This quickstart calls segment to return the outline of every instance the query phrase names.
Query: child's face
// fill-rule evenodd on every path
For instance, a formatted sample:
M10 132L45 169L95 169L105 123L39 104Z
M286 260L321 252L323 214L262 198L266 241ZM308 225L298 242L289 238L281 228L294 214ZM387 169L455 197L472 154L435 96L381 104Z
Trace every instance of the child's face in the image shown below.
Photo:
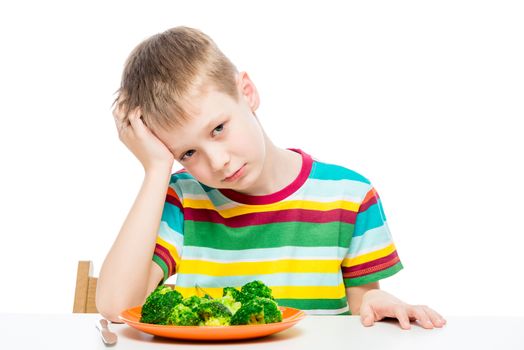
M159 138L171 151L182 166L199 181L208 186L216 188L228 188L247 193L257 187L262 180L260 176L265 163L266 155L266 142L265 135L254 113L259 103L258 95L255 86L244 72L238 74L237 87L241 97L238 102L229 96L214 89L190 99L193 108L189 109L190 119L180 127L167 131L161 131L156 133Z

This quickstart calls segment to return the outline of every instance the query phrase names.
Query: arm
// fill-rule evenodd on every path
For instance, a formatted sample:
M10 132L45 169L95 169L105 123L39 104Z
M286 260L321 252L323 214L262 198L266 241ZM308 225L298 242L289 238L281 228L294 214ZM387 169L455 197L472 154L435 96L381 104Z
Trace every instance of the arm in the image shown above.
M102 266L97 284L96 299L96 305L99 312L105 317L114 322L119 322L118 315L124 309L141 304L149 294L163 278L163 271L152 259L154 252L156 240L171 174L174 157L164 144L145 126L141 118L141 110L137 107L129 116L124 113L119 102L113 113L120 139L142 164L145 171L145 179L134 203L119 233Z
M350 309L353 315L360 315L361 321L364 326L372 326L375 321L379 321L385 318L397 318L402 329L410 329L410 322L415 320L424 328L431 329L434 327L442 327L446 322L442 316L430 308L424 305L410 305L404 302L390 294L380 289L378 281L377 282L355 287L350 287L346 289Z
M360 309L364 295L368 291L374 289L380 289L379 282L372 283L360 286L346 288L346 294L348 299L349 305L350 310L352 315L360 315Z
M124 309L142 304L149 293L156 287L163 276L163 270L151 260L155 247L158 228L161 220L161 216L170 175L170 171L146 173L142 187L119 233L102 266L97 284L96 303L98 311L105 317L114 322L119 322L118 315Z

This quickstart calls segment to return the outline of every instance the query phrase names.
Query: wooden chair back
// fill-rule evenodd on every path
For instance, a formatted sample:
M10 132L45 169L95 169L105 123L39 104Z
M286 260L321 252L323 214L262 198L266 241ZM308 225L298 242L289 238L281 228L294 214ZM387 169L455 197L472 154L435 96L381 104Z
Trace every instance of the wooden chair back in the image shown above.
M98 313L95 300L96 296L97 277L92 276L93 266L92 261L79 261L78 263L76 283L74 304L73 309L73 313ZM175 284L164 284L174 289Z
M78 263L76 283L74 304L73 309L73 313L98 313L95 302L97 278L92 276L93 265L92 261L79 261Z

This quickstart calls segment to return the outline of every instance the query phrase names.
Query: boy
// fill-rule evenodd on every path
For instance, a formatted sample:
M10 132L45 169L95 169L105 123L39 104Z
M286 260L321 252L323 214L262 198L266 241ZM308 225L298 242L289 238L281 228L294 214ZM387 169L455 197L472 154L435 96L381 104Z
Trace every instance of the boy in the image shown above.
M213 296L220 296L221 287L240 286L257 278L270 286L279 305L301 308L310 314L358 314L366 327L386 317L398 318L402 328L410 329L410 320L417 320L423 328L443 327L445 320L430 307L410 305L379 289L379 280L394 274L402 268L390 235L378 195L365 177L349 169L315 160L303 150L277 148L265 133L255 113L259 105L258 91L246 73L238 71L207 35L193 28L177 27L140 42L126 61L114 115L120 139L141 162L145 171L144 181L135 202L102 266L98 282L96 301L99 312L112 321L119 322L118 315L123 309L142 304L149 293L173 274L177 274L176 289L186 296L195 294L196 283ZM175 159L185 168L171 175Z

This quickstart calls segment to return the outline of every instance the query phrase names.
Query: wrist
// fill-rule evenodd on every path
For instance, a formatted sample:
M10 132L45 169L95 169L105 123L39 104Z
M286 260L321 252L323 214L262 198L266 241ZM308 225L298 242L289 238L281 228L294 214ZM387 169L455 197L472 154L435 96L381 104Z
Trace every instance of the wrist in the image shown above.
M144 166L144 171L147 173L163 173L167 172L171 173L174 162L172 161L157 161L153 162L149 162L148 164L143 164Z
M160 166L154 166L146 168L144 168L145 176L148 177L160 177L171 176L172 172L172 166L162 165L158 165Z
M385 292L379 289L369 289L371 290L367 290L364 294L364 296L369 295L385 293Z

